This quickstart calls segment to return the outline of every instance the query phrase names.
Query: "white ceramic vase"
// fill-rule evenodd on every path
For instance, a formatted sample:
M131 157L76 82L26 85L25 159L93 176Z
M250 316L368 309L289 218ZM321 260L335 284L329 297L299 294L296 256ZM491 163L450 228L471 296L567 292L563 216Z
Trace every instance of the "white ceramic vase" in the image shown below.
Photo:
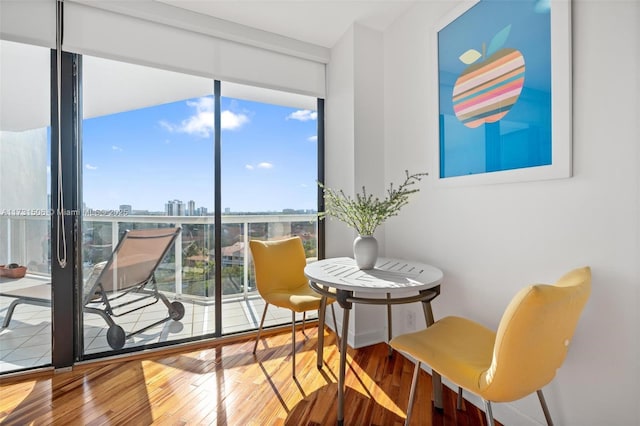
M354 258L359 269L365 270L374 268L378 257L378 243L374 236L358 236L354 241L353 246Z

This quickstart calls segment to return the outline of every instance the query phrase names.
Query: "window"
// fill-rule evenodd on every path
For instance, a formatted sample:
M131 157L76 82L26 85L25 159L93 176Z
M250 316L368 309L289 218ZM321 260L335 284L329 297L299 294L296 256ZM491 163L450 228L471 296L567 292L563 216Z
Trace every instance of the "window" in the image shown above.
M173 342L256 329L263 302L256 291L248 245L249 238L270 239L298 235L303 239L309 257L317 256L317 119L316 110L300 106L315 106L316 99L228 83L221 84L231 95L221 98L220 120L221 138L219 186L215 180L215 101L213 80L157 69L84 56L84 102L82 178L83 210L83 269L86 288L112 254L125 230L179 226L182 231L154 274L158 290L166 297L184 306L185 314L179 321L169 321L145 330L147 326L167 317L167 308L161 303L146 306L128 305L124 311L136 310L113 320L126 336L122 346L113 344L109 336L110 326L103 316L91 311L84 312L84 353L89 356L121 349L169 344ZM274 314L267 326L290 322L290 311ZM215 212L221 212L220 242L216 245ZM216 291L216 249L220 260L220 290ZM220 190L222 205L215 206L215 192Z
M253 239L270 240L298 235L303 241L308 257L317 257L317 203L318 155L316 99L263 89L222 82L222 92L228 94L221 99L222 137L221 157L222 247L222 285L226 305L242 299L243 312L238 312L235 320L223 315L223 329L225 333L256 328L265 304L256 291L253 269L248 249L248 240ZM265 324L266 326L291 322L291 311L273 308Z
M148 326L169 316L169 310L161 300L154 302L154 297L142 298L134 292L120 300L111 302L114 306L112 320L127 337L115 344L108 332L113 326L94 310L84 310L84 354L91 354L173 341L211 333L203 324L214 283L212 256L214 252L213 229L214 193L213 154L213 80L141 66L85 56L83 60L84 110L82 151L83 237L82 245L85 291L89 292L105 261L109 260L126 230L179 227L183 229L153 274L155 282L147 285L147 290L156 288L164 297L182 304L186 312L179 321L171 320L141 332ZM106 305L99 300L95 309L105 309ZM137 302L128 304L128 297Z
M45 300L50 298L51 243L50 236L50 150L50 50L45 48L1 40L0 45L0 145L0 265L7 267L12 264L27 266L26 275L21 278L0 277L0 293L9 294L13 293L16 297L0 296L0 321L5 321L10 314L8 308L26 288L38 286ZM0 373L51 364L51 308L46 303L42 306L24 303L16 306L7 328L0 333Z
M303 239L308 258L317 257L318 123L315 98L223 82L221 99L213 91L220 83L207 78L95 57L68 54L62 73L65 79L77 59L82 83L82 106L77 165L61 167L66 191L81 193L78 203L81 237L73 243L80 249L78 263L81 268L79 315L75 320L82 332L73 358L84 359L256 329L264 304L256 290L248 244L250 238L274 239L297 235ZM51 177L50 82L51 50L2 41L2 118L0 132L0 264L19 263L28 266L28 281L2 282L2 290L32 286L37 279L48 285L52 280L63 283L64 297L55 299L66 313L72 299L70 269L57 278L50 235L51 189L55 187ZM121 297L125 307L102 313L87 308L96 278L127 230L162 229L180 226L181 231L152 276L159 295L185 308L178 319L157 323L172 314L162 302L130 301L128 293ZM0 373L58 362L52 356L52 307L25 305L17 307L10 327L0 335L1 352ZM289 323L291 313L272 310L265 326ZM14 298L0 295L0 308L7 308ZM73 339L67 334L62 351L68 354ZM113 339L113 324L121 329L123 340ZM221 136L216 140L215 117L220 117ZM62 129L76 128L65 115ZM62 102L73 103L74 96L65 94ZM75 145L67 136L65 150ZM17 79L29 79L29 84L15 83ZM221 100L220 111L215 110L216 98ZM122 264L116 264L116 271L126 271ZM108 296L120 296L119 292L107 291ZM0 309L1 321L8 310ZM67 229L67 239L74 235Z

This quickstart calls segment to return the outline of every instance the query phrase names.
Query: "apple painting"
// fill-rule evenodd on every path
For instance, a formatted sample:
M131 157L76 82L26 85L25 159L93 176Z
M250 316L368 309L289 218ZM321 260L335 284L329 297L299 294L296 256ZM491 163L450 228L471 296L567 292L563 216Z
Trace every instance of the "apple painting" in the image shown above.
M504 118L519 99L525 79L525 61L521 52L512 48L503 48L512 26L508 25L494 36L485 52L485 46L483 42L483 54L472 48L459 57L462 62L469 66L461 73L454 85L452 97L455 115L466 127L475 128L485 123L494 123Z

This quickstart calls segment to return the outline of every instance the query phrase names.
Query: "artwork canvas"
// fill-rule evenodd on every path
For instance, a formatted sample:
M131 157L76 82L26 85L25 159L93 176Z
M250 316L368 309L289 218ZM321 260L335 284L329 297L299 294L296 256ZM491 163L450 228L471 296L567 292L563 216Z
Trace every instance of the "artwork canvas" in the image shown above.
M530 178L570 176L570 131L570 125L559 124L558 120L570 111L559 111L558 95L566 94L561 90L555 93L560 72L552 59L559 54L552 38L552 16L556 11L549 0L529 0L511 1L481 0L446 22L437 32L439 178L443 179L487 174L526 178L526 171L537 169Z

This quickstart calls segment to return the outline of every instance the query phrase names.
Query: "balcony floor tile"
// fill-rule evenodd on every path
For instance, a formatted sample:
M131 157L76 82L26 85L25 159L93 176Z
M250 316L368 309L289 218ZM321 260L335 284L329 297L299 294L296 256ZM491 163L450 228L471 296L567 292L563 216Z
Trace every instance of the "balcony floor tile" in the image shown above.
M17 306L9 327L0 331L0 373L30 368L51 363L51 351L50 344L41 344L51 340L51 308L22 304ZM215 306L211 304L182 300L185 310L184 318L178 322L170 320L149 329L128 339L125 343L125 348L194 337L215 333ZM224 301L222 306L223 334L229 334L257 329L264 307L264 300L257 295L235 300ZM106 339L107 324L98 314L84 314L84 325L85 353L92 354L111 351ZM113 320L127 332L139 329L167 316L167 307L161 301ZM291 322L291 311L270 305L265 320L265 327L285 324ZM0 297L0 322L4 320L11 298ZM317 318L317 314L307 314L308 318ZM302 315L298 314L296 318L301 319Z

